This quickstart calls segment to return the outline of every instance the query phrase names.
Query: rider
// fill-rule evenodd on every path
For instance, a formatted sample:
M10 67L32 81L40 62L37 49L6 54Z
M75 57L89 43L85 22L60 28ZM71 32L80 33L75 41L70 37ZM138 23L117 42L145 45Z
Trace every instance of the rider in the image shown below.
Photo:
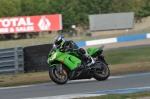
M68 51L69 49L74 50L76 49L76 51L77 49L79 54L84 56L87 60L88 64L86 65L89 67L96 62L94 60L87 52L87 50L86 52L83 48L79 48L76 44L76 43L70 40L66 41L68 40L65 40L65 37L61 35L60 35L56 37L54 41L54 43L59 50L60 48L60 51Z

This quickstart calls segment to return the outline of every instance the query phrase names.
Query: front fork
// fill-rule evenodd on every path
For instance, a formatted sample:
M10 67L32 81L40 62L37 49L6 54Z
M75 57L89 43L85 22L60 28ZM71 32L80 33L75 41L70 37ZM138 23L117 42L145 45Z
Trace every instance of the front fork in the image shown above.
M62 63L58 64L56 64L56 71L61 74L63 73Z

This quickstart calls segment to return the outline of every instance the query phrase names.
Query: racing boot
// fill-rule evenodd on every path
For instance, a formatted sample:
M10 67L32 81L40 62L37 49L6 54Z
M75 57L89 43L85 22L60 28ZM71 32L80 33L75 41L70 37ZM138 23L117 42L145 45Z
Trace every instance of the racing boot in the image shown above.
M84 54L87 59L87 65L85 65L89 67L94 64L95 64L95 61L87 52Z

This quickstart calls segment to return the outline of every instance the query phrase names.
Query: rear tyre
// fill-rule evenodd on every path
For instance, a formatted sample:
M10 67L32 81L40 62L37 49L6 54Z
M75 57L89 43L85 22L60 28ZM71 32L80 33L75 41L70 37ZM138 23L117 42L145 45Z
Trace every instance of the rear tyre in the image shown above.
M94 75L94 78L99 81L102 81L107 79L110 75L110 71L108 65L104 62L100 61L100 62L102 66L99 70L98 68Z
M56 67L50 67L49 70L49 75L52 81L56 83L57 84L61 85L66 83L68 80L68 74L67 74L65 69L63 67L63 71L62 69L63 73L61 73L61 74L56 71Z

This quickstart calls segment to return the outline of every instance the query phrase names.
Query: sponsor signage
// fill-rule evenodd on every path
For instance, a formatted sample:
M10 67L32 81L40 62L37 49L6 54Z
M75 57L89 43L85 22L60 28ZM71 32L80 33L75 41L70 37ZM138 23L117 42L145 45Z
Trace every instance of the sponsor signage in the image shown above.
M56 14L52 15L48 15L32 16L26 16L16 17L4 18L0 18L0 34L18 33L25 32L30 32L43 31L47 31L62 30L62 19L61 14Z

